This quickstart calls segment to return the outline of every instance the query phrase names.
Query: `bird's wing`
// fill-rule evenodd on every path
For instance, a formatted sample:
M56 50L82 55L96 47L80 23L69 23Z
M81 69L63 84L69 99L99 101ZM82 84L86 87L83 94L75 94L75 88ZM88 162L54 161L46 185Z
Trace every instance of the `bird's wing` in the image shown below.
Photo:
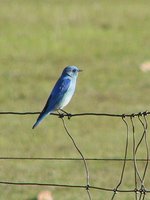
M49 112L53 110L58 103L59 105L59 103L64 95L67 91L70 85L71 80L69 79L71 78L60 78L56 83L52 91L50 96L49 97L45 106L42 112L42 113L45 112Z
M67 91L70 85L71 80L68 78L60 78L55 85L51 93L51 94L48 99L44 108L40 114L36 122L33 126L32 128L35 128L46 116L47 115L51 112L53 112L57 107L62 99L64 95Z

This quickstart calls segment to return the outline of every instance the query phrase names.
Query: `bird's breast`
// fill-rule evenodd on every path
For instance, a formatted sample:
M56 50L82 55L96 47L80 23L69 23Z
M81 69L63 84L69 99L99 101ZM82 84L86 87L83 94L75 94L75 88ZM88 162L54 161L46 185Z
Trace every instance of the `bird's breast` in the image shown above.
M61 109L67 105L70 101L75 91L75 87L76 83L74 81L72 84L72 81L68 89L64 95L63 97L60 105L60 109Z

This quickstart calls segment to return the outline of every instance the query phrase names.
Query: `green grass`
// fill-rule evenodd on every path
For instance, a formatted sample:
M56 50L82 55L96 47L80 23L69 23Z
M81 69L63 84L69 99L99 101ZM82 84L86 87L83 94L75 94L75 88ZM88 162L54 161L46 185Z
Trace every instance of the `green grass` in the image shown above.
M150 74L141 72L139 66L144 62L149 60L149 52L150 42L149 38L150 28L149 24L150 18L149 6L150 2L146 0L142 1L122 1L116 0L112 1L86 0L66 1L38 0L1 0L0 5L0 83L1 87L0 106L0 111L40 111L46 100L49 93L62 70L68 64L79 66L84 72L79 75L76 93L70 104L66 107L67 111L73 113L84 112L129 113L150 110L149 96L150 80ZM56 117L48 117L34 132L31 128L37 116L4 116L0 115L0 148L1 156L42 157L79 157L79 156L63 128L61 120ZM103 117L84 117L80 118L73 118L69 121L66 121L67 125L83 154L87 157L112 158L123 157L124 153L126 133L126 128L122 120ZM81 161L54 162L42 161L12 161L0 160L0 180L6 180L30 182L38 182L68 184L85 184L84 168ZM91 184L102 187L115 187L119 178L122 163L110 162L95 162L89 161ZM45 188L38 187L21 187L0 185L0 200L8 199L13 200L31 200L36 199L37 193ZM88 199L85 190L59 188L50 188L55 199L71 200L76 199ZM134 188L133 164L129 163L127 168L122 188ZM93 199L110 199L112 194L99 191L91 191ZM133 199L134 194L117 194L117 199L128 200ZM129 158L132 154L132 133L130 131L129 154ZM136 121L136 134L140 135L142 131L138 121ZM138 156L145 156L145 148L143 143ZM146 177L146 187L150 187L150 181ZM141 171L144 165L140 165Z

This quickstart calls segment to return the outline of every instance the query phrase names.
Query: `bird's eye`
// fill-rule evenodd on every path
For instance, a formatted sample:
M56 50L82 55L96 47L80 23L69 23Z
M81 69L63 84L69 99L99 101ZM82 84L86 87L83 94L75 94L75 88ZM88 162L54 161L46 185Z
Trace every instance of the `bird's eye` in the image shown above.
M75 73L76 71L76 69L71 70Z

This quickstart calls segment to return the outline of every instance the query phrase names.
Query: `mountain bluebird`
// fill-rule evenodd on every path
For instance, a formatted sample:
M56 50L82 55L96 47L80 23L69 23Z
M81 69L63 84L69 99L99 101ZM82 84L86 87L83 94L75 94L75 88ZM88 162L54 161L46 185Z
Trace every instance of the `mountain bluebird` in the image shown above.
M79 70L76 66L67 66L63 71L60 77L56 83L47 101L45 106L39 116L36 122L33 126L32 128L34 129L45 117L55 111L63 109L70 101L75 91L76 84L76 80L79 72L83 70Z

